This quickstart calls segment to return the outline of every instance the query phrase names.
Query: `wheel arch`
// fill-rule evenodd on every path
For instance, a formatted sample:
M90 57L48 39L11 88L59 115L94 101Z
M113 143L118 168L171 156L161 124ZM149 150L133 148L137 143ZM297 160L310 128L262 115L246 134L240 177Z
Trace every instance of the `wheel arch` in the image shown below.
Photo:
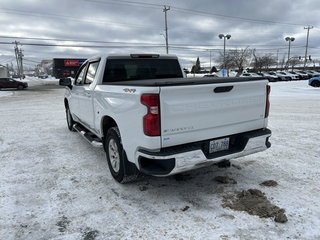
M67 107L68 109L69 105L67 98L64 98L64 103L66 109Z
M105 137L107 133L108 130L113 127L117 127L118 126L116 122L112 117L108 116L103 116L101 120L101 126L100 126L102 137Z

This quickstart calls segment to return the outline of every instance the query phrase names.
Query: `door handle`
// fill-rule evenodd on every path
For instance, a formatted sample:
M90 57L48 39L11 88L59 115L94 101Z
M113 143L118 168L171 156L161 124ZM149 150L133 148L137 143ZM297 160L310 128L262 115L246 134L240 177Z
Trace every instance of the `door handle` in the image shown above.
M225 86L221 87L216 87L213 91L216 93L228 92L232 90L233 88L233 86Z

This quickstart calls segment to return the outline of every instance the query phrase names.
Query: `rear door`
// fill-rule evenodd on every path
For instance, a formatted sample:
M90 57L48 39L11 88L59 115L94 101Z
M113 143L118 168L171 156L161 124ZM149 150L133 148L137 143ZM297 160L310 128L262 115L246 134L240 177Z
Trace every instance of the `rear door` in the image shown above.
M247 81L183 86L171 86L161 87L160 93L161 113L161 127L162 147L166 147L171 146L226 136L234 134L263 128L265 124L266 87L268 80L258 80L256 81Z

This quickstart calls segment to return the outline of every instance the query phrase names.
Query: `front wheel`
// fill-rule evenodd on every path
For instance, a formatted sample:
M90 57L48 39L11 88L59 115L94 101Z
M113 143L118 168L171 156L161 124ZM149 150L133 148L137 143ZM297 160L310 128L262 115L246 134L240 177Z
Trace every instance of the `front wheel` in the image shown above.
M108 131L106 136L104 140L104 146L106 153L107 160L110 172L114 179L120 183L124 183L133 181L138 178L139 172L136 168L133 163L128 162L125 152L121 143L121 139L119 129L116 127L111 127Z
M69 107L67 107L66 110L66 117L68 129L71 131L76 131L73 129L73 125L75 124L75 122L72 117Z
M22 85L18 85L17 89L20 90L22 90L24 87Z
M311 86L316 87L320 87L320 81L313 81L311 84Z

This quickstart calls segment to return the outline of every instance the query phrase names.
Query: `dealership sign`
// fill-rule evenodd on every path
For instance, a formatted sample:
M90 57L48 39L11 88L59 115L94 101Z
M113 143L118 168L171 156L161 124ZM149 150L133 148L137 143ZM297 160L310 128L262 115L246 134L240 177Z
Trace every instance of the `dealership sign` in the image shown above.
M67 59L69 60L64 60L64 66L71 67L83 65L81 64L86 60L75 60Z

